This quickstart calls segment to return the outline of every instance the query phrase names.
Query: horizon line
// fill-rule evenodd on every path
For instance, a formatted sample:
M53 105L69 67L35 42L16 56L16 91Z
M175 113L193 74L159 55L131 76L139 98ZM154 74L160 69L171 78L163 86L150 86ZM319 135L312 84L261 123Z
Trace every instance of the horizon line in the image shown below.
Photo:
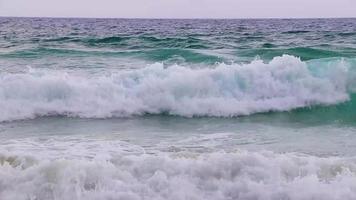
M182 18L166 17L80 17L82 16L75 17L69 16L71 17L57 16L1 16L0 14L0 18L37 18L58 19L113 19L142 20L252 20L257 19L255 20L262 19L280 19L285 20L294 19L298 20L309 19L356 19L356 17L241 17L231 18L227 17L225 18L205 17L207 18L201 17Z

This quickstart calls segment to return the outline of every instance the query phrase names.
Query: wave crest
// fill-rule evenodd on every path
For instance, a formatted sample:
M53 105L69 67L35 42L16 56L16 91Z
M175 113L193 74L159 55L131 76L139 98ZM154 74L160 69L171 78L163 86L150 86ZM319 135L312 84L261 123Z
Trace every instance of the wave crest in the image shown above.
M165 113L187 117L200 116L228 117L273 111L286 111L297 108L310 106L335 104L348 100L348 66L343 61L332 67L319 66L317 70L310 69L306 63L293 56L285 55L281 57L276 57L268 63L257 60L245 65L234 64L230 65L222 64L213 68L189 68L176 65L166 68L161 64L157 63L137 70L112 72L108 75L80 75L66 72L31 70L27 73L18 74L0 73L0 108L3 112L0 116L0 121L5 121L55 115L95 118L119 117L136 115Z

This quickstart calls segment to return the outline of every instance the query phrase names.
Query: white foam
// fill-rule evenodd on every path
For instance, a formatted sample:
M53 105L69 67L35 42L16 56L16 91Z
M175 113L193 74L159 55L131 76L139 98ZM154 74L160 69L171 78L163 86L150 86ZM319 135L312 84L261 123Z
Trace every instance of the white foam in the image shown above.
M87 151L83 151L82 157L61 157L45 156L45 154L36 154L32 147L23 152L17 151L8 152L4 151L0 156L0 200L26 200L30 199L47 200L100 200L123 199L184 200L189 199L224 200L228 199L269 200L281 199L296 200L312 200L316 199L331 200L352 200L356 198L356 160L348 158L322 158L292 154L278 154L270 152L257 152L205 153L201 154L189 153L178 154L174 153L138 154L128 154L122 152L128 147L116 147L118 152L106 152L111 156L101 157L84 156L95 145L93 143L86 145ZM78 154L74 151L68 151L69 154ZM101 142L97 141L96 146L100 147ZM62 142L56 141L57 146Z
M171 66L166 68L161 64L154 64L145 68L136 70L112 72L108 75L92 75L59 71L51 71L31 70L26 73L0 73L0 121L5 121L55 115L91 118L101 118L164 113L189 117L196 116L213 116L224 117L246 115L260 112L277 111L285 111L306 106L335 104L349 99L347 91L348 86L347 67L338 65L333 68L331 73L323 73L316 75L309 70L307 64L295 57L286 55L281 57L277 57L267 64L257 60L249 64L242 65L236 64L229 65L221 64L215 68L210 67L195 69L178 66Z

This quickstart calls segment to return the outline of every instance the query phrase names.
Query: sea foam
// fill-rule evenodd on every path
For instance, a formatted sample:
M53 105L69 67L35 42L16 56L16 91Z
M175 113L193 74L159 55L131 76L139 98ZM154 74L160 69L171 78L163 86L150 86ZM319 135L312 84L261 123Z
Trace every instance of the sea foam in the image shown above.
M61 71L32 69L25 73L0 73L0 121L6 121L56 115L73 117L94 118L124 117L136 115L163 113L188 117L201 116L228 117L273 111L287 111L298 108L316 105L327 105L340 103L349 99L348 91L350 79L348 75L349 67L342 61L331 67L319 66L318 70L310 69L308 64L293 56L284 55L280 57L276 57L267 64L260 60L256 60L248 64L220 64L214 67L192 68L175 65L167 67L159 63L153 64L140 69L121 71L114 71L104 74L73 73Z
M192 154L175 154L171 153L126 155L120 155L111 157L91 159L84 157L80 159L67 159L63 158L51 159L44 157L22 155L3 152L0 156L0 200L26 200L30 199L47 200L109 200L114 199L137 200L141 199L170 200L202 199L213 200L239 199L244 200L274 200L278 199L293 200L312 200L316 199L331 200L352 200L356 198L356 167L355 160L350 158L322 158L292 154L280 154L269 152L255 152L207 153L198 155Z

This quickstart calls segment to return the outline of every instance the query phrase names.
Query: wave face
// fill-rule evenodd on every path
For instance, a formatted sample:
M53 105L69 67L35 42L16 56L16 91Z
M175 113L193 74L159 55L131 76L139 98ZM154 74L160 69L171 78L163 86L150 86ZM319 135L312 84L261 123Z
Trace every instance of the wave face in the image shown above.
M25 73L0 73L0 108L2 112L0 116L0 121L6 121L31 118L39 116L62 116L92 118L124 117L136 115L151 114L168 114L188 117L199 116L229 117L274 111L288 111L293 109L318 105L327 105L340 103L348 100L352 81L351 67L344 61L325 63L319 62L317 68L309 67L308 64L293 56L285 55L281 57L276 57L268 63L257 60L245 65L233 64L229 65L221 64L216 67L202 68L189 68L176 65L164 68L163 64L154 64L142 69L112 72L108 75L102 74L89 74L85 75L61 71L41 70L30 70Z
M262 200L267 199L312 200L316 199L331 200L351 200L356 198L355 178L356 166L354 159L338 158L322 158L289 154L277 154L270 152L237 152L235 153L209 153L201 155L179 154L175 155L163 154L155 155L149 154L108 157L101 157L90 160L82 159L39 159L32 156L4 154L0 154L0 198L6 200L25 200L29 199L48 200L97 200L124 199L131 200L148 199L167 200L200 199L214 200L237 199L251 199Z

